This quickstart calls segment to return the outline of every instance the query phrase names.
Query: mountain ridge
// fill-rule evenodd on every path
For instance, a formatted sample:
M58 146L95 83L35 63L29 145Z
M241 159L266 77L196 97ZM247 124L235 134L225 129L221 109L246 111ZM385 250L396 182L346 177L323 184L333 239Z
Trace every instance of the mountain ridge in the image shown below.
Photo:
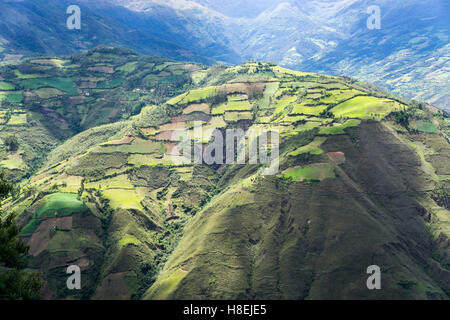
M84 25L80 31L72 32L65 28L65 1L58 4L40 3L45 10L39 10L34 0L20 2L6 2L2 4L2 39L9 41L1 44L3 51L0 55L14 59L18 58L7 54L70 54L76 50L85 50L100 44L130 47L142 53L169 57L181 61L189 60L210 64L217 62L236 64L251 60L273 61L288 68L355 77L361 80L371 82L409 98L424 100L448 109L448 38L449 26L445 15L450 9L446 1L434 0L425 4L417 0L400 2L382 1L284 1L221 3L214 1L107 1L97 2L81 1ZM367 30L366 21L369 16L366 11L370 5L378 5L381 9L382 28L378 30ZM33 23L19 27L14 22L18 19L27 19ZM44 26L49 26L58 33L57 37ZM294 10L275 10L287 5ZM7 14L11 8L16 8L13 14ZM33 10L40 12L39 16L33 15ZM107 25L100 23L101 19L108 21ZM34 26L38 28L33 32L29 31Z

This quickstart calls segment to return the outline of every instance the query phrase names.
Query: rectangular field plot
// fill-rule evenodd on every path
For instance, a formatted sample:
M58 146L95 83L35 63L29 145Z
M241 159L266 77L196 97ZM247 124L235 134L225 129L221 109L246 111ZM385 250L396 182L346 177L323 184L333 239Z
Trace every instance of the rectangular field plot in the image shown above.
M111 178L98 181L85 183L85 189L107 190L112 189L132 189L134 188L133 184L129 180L127 175L119 175Z
M328 127L321 127L319 131L320 136L321 135L336 135L345 134L345 128L357 126L362 122L360 120L354 119L349 119L344 123L340 125L336 125Z
M18 103L22 102L23 98L23 96L22 92L18 91L20 92L15 91L17 92L0 92L0 102L5 101L5 102L14 103Z
M106 153L116 153L141 154L164 153L164 146L162 143L153 141L140 139L138 138L133 141L129 144L115 145L104 145L98 148L97 152Z
M0 90L6 90L4 91L10 90L14 90L15 87L11 84L7 82L1 81L0 82Z
M4 168L6 168L10 170L23 170L27 167L20 154L18 153L14 153L16 154L9 154L5 160L0 161L0 166Z
M143 210L142 204L140 204L143 199L135 190L117 189L109 189L111 190L106 190L102 192L105 197L110 200L110 206L114 209L120 209L118 208L127 209L132 209Z
M330 110L337 118L342 117L365 119L381 119L392 111L402 110L406 107L392 100L368 96L358 96L340 104Z
M319 155L325 152L323 150L319 148L326 140L326 138L324 137L316 137L312 142L305 146L299 148L288 154L290 156L296 156L300 154L309 153L313 155Z

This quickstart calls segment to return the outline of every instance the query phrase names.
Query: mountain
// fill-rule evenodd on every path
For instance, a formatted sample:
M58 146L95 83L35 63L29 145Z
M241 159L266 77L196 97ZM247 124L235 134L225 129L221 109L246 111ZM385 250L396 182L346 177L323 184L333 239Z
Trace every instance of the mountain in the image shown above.
M339 42L335 48L318 58L314 57L305 63L294 63L291 67L335 74L347 75L382 86L393 92L421 101L427 101L447 109L450 104L448 90L449 76L446 71L450 63L448 58L450 25L445 17L450 10L449 2L435 1L425 3L413 1L400 1L395 3L389 2L380 2L382 26L380 30L367 30L365 18L354 25L345 39ZM361 6L346 10L341 14L347 16L354 14L353 12L369 6L370 1Z
M406 97L428 102L449 110L449 58L449 2L444 0L421 1L417 0L388 1L348 0L256 0L228 1L206 0L126 0L78 1L82 14L82 30L68 30L65 23L68 16L65 12L71 1L25 0L21 1L7 0L0 3L0 56L8 60L18 59L17 55L54 55L67 54L101 45L117 45L134 49L146 54L162 56L181 61L194 61L209 64L220 62L235 64L250 60L272 61L282 66L299 70L349 76L372 83ZM369 30L366 26L367 8L372 5L379 5L381 14L381 29Z
M190 63L184 64L171 62L166 59L140 56L130 50L106 47L100 47L85 54L61 58L42 57L28 60L22 63L0 66L0 99L2 131L2 137L16 136L21 142L21 153L7 158L4 152L0 155L5 158L3 167L7 170L9 178L17 181L31 174L40 167L50 151L58 145L77 134L101 125L119 122L139 113L146 104L160 103L194 86L190 75L205 67ZM105 132L110 135L120 129L120 125L110 125ZM83 151L86 146L81 142L75 149ZM98 139L103 136L97 131Z
M73 57L37 57L0 67L4 119L0 136L3 141L12 132L28 132L20 137L17 151L2 148L3 167L24 165L28 148L40 146L40 140L29 141L36 129L56 127L54 144L48 147L35 168L21 167L20 188L3 205L6 214L16 214L31 253L29 268L41 271L46 282L45 299L448 299L450 291L449 210L449 115L429 105L399 98L376 87L350 78L289 70L270 63L252 62L230 67L219 65L208 67L143 56L124 49L101 47ZM180 143L174 132L180 130L193 137L205 152L218 142L227 129L240 129L247 133L267 130L280 133L278 172L264 176L265 164L251 164L247 157L244 164L221 164L231 147L226 145L212 153L219 163L182 161ZM74 119L72 131L65 131L39 114L39 107L56 111L62 120ZM82 289L75 292L66 288L68 265L79 265L82 272ZM370 265L381 266L383 290L367 290L367 270ZM262 143L261 149L276 155L276 138L271 134L269 143ZM34 97L34 109L18 97ZM79 101L74 106L63 101Z
M66 10L73 2L66 0L59 1L41 0L26 0L22 1L8 0L0 3L0 56L7 60L13 60L17 59L16 55L64 55L71 54L80 50L86 50L102 44L121 46L134 49L146 54L169 57L173 59L195 61L206 63L213 63L214 59L209 57L210 51L219 52L232 62L234 53L222 45L208 41L206 37L198 38L202 35L190 36L185 26L186 21L179 17L173 9L162 6L158 6L156 15L148 17L127 9L121 6L114 6L107 2L79 1L81 13L81 30L69 30L66 25L67 17Z

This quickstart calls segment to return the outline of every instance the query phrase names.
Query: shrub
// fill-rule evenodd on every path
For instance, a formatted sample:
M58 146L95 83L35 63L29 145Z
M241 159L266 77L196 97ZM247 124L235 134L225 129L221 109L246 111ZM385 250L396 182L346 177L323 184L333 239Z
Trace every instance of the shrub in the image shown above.
M409 127L409 114L405 111L397 111L399 112L394 112L394 117L396 122L404 127L408 129Z
M13 136L9 136L5 138L4 143L6 147L9 151L17 151L19 147L19 143L17 137Z

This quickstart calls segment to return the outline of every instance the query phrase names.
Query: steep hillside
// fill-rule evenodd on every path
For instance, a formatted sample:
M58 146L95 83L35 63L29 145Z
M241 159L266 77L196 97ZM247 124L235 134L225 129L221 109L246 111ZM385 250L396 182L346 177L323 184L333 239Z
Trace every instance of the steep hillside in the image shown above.
M101 45L117 45L131 48L145 54L162 56L181 61L193 61L212 64L216 61L235 64L250 60L272 61L287 68L349 76L376 84L405 97L428 102L443 108L449 108L448 70L449 66L449 25L448 20L449 2L445 0L420 1L416 0L391 1L387 0L259 0L232 1L204 0L107 0L98 1L79 0L82 16L81 30L69 30L66 26L66 8L73 3L67 0L56 1L30 0L16 1L8 0L0 3L0 58L7 60L18 60L24 55L64 55ZM366 25L369 15L366 10L373 5L379 6L381 13L381 29L369 30Z
M49 154L45 165L30 179L23 182L21 191L5 204L6 212L17 214L32 256L30 267L42 270L46 283L46 298L119 299L201 299L210 298L238 299L403 298L444 299L450 293L449 210L449 120L443 112L424 104L404 101L347 78L292 71L271 64L251 63L234 67L199 70L194 78L205 86L200 89L191 89L163 103L146 105L138 115L117 123L90 129L68 140ZM181 161L174 131L183 129L206 147L212 143L216 128L221 132L229 128L276 130L281 136L279 172L271 176L262 176L263 164L222 165ZM366 269L372 263L383 269L383 290L374 293L365 287ZM84 285L79 293L67 290L65 269L72 264L80 265Z
M144 24L157 20L162 5L178 13L170 21L184 20L185 28L176 23L171 27L159 24L160 28L168 29L177 28L182 35L188 27L196 36L185 35L179 43L191 43L193 48L198 48L197 38L204 38L207 44L216 41L217 45L230 48L237 54L231 56L228 50L211 50L204 54L217 60L233 63L250 60L275 62L287 68L349 76L376 84L405 97L428 102L449 109L448 67L449 37L450 26L446 15L450 10L449 1L433 0L425 3L417 0L390 1L386 0L308 0L304 1L290 0L253 1L183 0L160 1L110 0L148 18ZM373 30L367 28L368 8L374 5L380 8L381 28Z
M69 30L66 25L66 21L69 16L66 12L67 8L75 3L67 0L54 1L44 0L25 0L21 1L7 0L0 3L0 56L6 60L20 59L22 55L32 56L45 55L68 55L79 51L93 48L99 45L122 46L134 49L146 54L169 57L173 59L194 61L206 63L210 63L214 60L203 54L193 46L187 46L180 44L177 32L168 32L162 28L153 28L147 24L147 28L140 29L138 26L146 25L146 18L139 15L121 6L112 6L109 1L90 1L82 0L77 2L81 10L81 30ZM177 19L173 11L162 8L157 20L151 22L153 27L170 19ZM210 46L216 50L229 51L225 47L210 42Z
M362 1L358 6L346 8L340 15L345 17L356 16L358 12L364 12L369 5L376 4L380 6L381 14L381 30L367 30L366 21L368 15L362 16L360 21L351 27L348 37L338 42L336 47L318 57L313 57L302 63L293 63L289 67L341 75L347 75L376 84L388 89L392 92L414 99L428 102L448 110L450 103L450 98L448 85L450 77L447 71L450 65L448 54L450 50L449 39L450 25L446 17L446 13L450 12L450 4L446 1L433 0L425 3L416 1L399 1L394 3L390 1Z
M146 292L145 299L413 299L437 299L448 298L448 233L449 211L437 205L431 197L437 183L423 172L421 159L387 125L370 122L346 130L347 134L327 137L317 153L303 147L302 151L310 154L308 161L293 161L290 156L283 162L284 177L294 177L288 181L275 177L263 179L253 175L241 182L236 181L190 221L180 242L153 286ZM367 267L374 263L383 269L382 291L371 291L366 288ZM330 171L325 175L319 170L325 170L328 165Z
M161 103L195 85L196 80L202 78L204 67L190 63L175 63L162 58L141 56L129 50L107 47L100 47L83 54L63 58L47 57L33 58L17 63L10 63L0 67L0 138L4 140L14 135L18 140L19 148L8 153L3 149L0 155L0 166L8 170L10 178L18 180L35 172L43 163L48 153L66 140L83 131L94 128L87 133L93 141L84 140L71 149L84 151L88 143L98 143L119 131L120 126L114 125L103 127L99 130L94 127L126 120L140 112L143 106L150 103Z

